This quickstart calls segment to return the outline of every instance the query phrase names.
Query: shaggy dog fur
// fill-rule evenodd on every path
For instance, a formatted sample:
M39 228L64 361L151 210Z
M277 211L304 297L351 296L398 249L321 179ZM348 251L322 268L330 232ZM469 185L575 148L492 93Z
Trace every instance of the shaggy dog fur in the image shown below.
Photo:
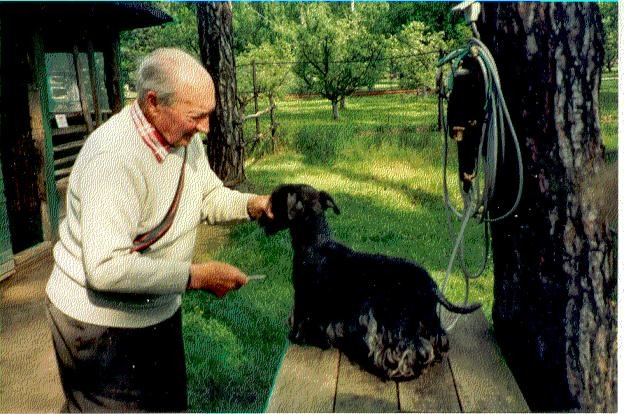
M294 306L290 319L291 329L289 337L292 342L326 348L332 346L339 348L350 358L369 371L385 379L406 380L418 376L423 369L435 360L440 360L443 353L448 350L448 339L436 312L438 302L453 313L470 313L481 305L457 306L447 302L425 269L413 262L400 258L357 252L331 239L330 232L324 211L330 207L338 215L339 209L329 194L307 185L281 185L272 193L271 200L274 219L270 220L265 216L260 218L260 224L269 235L285 229L290 229L294 256L293 261Z

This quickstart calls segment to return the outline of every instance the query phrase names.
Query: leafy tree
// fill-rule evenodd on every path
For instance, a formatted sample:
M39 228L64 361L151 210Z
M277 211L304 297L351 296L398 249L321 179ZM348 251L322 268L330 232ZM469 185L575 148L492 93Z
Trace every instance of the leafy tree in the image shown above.
M448 46L443 39L445 33L439 32L434 32L426 33L426 27L424 23L417 21L413 21L406 25L403 30L391 38L391 55L398 58L393 61L393 66L399 74L399 82L401 87L408 88L412 88L425 86L431 88L435 88L436 64L439 58L438 51L443 50Z
M362 23L361 15L357 13L350 13L345 17L336 17L331 13L330 6L324 3L307 4L301 15L301 24L296 27L294 32L296 48L295 54L297 62L294 66L294 71L311 91L318 93L332 103L333 119L339 119L338 104L340 99L349 96L360 87L372 85L380 78L384 63L383 59L387 43L383 37L369 33Z
M271 23L265 15L264 8L264 4L260 2L236 2L232 4L233 16L234 49L237 55L245 52L272 38L273 30Z
M267 2L235 2L233 5L233 19L234 49L237 55L248 51L265 43L278 43L284 39L282 28L289 25L290 23L299 21L299 5L295 3L283 2L279 3Z
M172 17L174 21L163 25L122 32L120 38L121 61L120 63L123 82L134 87L135 82L135 72L142 57L159 47L174 47L182 49L199 58L199 50L195 7L194 3L172 2L159 2L154 4Z
M275 43L266 42L254 47L248 51L237 56L237 79L239 90L239 95L248 95L253 93L252 70L252 63L256 61L256 85L258 93L276 96L282 95L287 91L294 81L294 75L289 64L283 62L292 62L294 59L293 53L287 43L283 41L279 41Z
M373 2L371 3L359 3L355 5L355 12L360 14L364 27L371 33L387 36L393 34L393 23L389 19L390 4L386 2Z
M602 2L598 3L601 15L602 15L602 20L604 32L604 49L605 54L604 58L607 69L610 72L618 59L618 3L606 3Z
M463 15L458 13L451 12L452 7L457 4L454 2L439 2L390 2L386 18L388 22L387 27L387 33L396 34L401 31L404 27L413 21L418 21L424 23L426 27L425 32L443 32L445 40L462 39L464 34L460 29L464 26Z

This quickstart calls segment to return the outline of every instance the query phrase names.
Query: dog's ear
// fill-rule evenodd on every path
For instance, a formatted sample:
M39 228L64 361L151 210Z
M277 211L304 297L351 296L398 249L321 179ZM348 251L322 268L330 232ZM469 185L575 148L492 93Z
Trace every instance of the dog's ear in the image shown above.
M304 209L302 201L297 199L297 193L288 193L287 198L287 214L289 220L293 220L297 215L299 213Z
M332 208L335 214L340 214L340 211L337 205L332 198L327 192L323 191L322 190L319 194L319 198L321 205L325 211L327 208Z

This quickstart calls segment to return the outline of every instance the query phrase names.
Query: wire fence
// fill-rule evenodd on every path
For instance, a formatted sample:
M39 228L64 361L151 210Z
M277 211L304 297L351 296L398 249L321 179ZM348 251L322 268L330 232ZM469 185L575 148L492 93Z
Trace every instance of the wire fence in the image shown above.
M276 146L276 137L279 125L276 118L276 90L267 90L260 85L258 77L258 68L265 66L276 66L282 68L283 74L293 70L293 66L299 64L333 65L363 63L370 64L382 62L397 62L401 60L410 59L410 64L420 65L425 69L431 71L435 87L403 88L399 79L400 73L393 73L389 71L384 79L372 86L361 87L352 94L357 96L393 93L435 93L440 96L443 92L441 71L435 69L435 62L446 54L442 49L434 49L416 53L383 56L372 59L355 59L328 61L301 61L295 60L273 61L254 61L236 65L239 73L246 71L251 71L251 89L240 88L238 92L239 105L242 122L254 120L255 124L255 129L253 138L245 140L251 151L266 137L270 137L270 146L273 151ZM298 97L310 97L319 95L307 90L299 90L295 89L289 91L288 95ZM267 134L262 132L261 123L261 117L269 116L270 121ZM264 102L268 101L268 106L264 109L260 109L260 100ZM248 109L253 103L253 113L246 115ZM438 119L438 128L442 128Z
M439 54L440 50L431 50L426 52L422 52L410 54L406 54L391 56L385 56L373 59L355 59L347 60L329 61L329 63L334 64L357 63L364 63L386 61L396 60L408 58L419 57L435 54ZM265 65L285 65L289 64L292 65L304 63L308 63L323 64L327 62L323 61L289 61L267 62L258 61L254 63L258 66ZM251 66L254 64L251 63L247 64L238 65L236 66L243 67Z
M272 61L261 61L253 60L248 63L236 64L239 74L249 71L255 71L264 66L275 66L283 68L284 71L292 71L294 66L299 64L328 65L354 64L361 63L370 64L386 62L392 62L396 63L409 59L410 63L418 65L423 69L433 71L435 66L436 58L431 58L436 54L438 58L444 55L444 51L440 49L433 49L415 53L392 55L386 55L371 59L358 59L315 61L290 60ZM401 85L400 79L402 75L399 71L388 70L386 76L382 77L379 82L371 86L361 87L355 95L363 94L364 95L373 94L377 91L399 90L412 89L413 92L431 92L432 88L423 87L419 88L406 88ZM239 95L246 96L258 93L262 95L268 93L257 82L252 85L252 89L239 87ZM301 97L313 95L310 90L306 89L303 85L296 85L287 92L289 94Z

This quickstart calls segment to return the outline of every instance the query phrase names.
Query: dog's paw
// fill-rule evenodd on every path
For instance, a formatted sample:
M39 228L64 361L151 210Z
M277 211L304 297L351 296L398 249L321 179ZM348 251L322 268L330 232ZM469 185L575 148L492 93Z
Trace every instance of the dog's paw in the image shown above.
M430 341L424 338L420 337L416 345L416 349L419 363L422 365L428 365L434 360L435 356L434 348Z
M305 323L302 321L296 321L292 313L289 319L289 323L291 327L288 337L291 342L298 344L305 344L306 340L306 336Z
M294 329L291 329L288 335L288 339L293 343L303 345L305 345L305 335L298 329L292 328Z
M311 325L309 324L299 323L294 325L288 336L290 341L295 344L316 346L322 349L327 349L331 347L331 345L322 326Z
M440 356L442 352L443 353L447 352L449 349L449 342L448 337L446 333L438 333L434 338L434 345L436 349L437 353L436 351L437 356Z

